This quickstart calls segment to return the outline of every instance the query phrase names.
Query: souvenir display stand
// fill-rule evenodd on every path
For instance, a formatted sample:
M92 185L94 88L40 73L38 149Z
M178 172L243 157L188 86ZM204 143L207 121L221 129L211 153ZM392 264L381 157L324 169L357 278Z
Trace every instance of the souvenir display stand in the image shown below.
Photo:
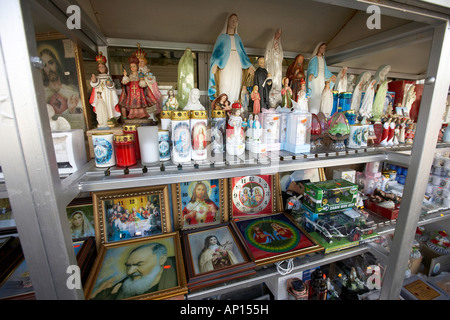
M155 164L143 165L135 148L140 148L136 138L126 138L119 126L103 130L123 138L119 141L133 146L131 165L104 167L95 165L92 136L102 130L88 128L85 141L90 159L68 174L59 172L43 97L44 87L41 78L42 61L38 59L35 34L31 13L36 10L67 33L65 9L60 1L47 5L37 1L12 0L2 4L0 19L2 99L0 117L2 138L0 161L3 176L0 192L1 198L9 198L36 299L63 300L80 300L95 297L94 291L101 277L108 278L110 270L103 270L103 263L110 258L123 262L126 252L129 259L140 250L140 244L167 247L162 267L167 275L167 287L161 285L142 295L130 296L120 292L119 297L142 299L203 299L266 283L278 298L282 299L289 274L296 277L311 273L310 282L312 290L317 289L313 269L367 253L373 254L386 266L379 298L383 300L397 300L402 290L404 277L417 227L441 221L450 217L450 210L432 210L423 215L423 196L426 191L430 168L436 155L450 152L450 141L436 143L441 122L436 116L444 113L450 78L448 71L450 52L449 15L438 11L436 7L420 8L407 4L387 3L382 14L397 17L402 14L413 24L423 24L423 29L432 33L431 49L420 103L420 113L412 135L405 134L405 143L380 144L372 143L335 149L323 147L311 150L307 140L308 150L284 147L293 139L283 140L281 136L283 112L276 112L276 134L262 137L268 148L245 150L246 124L247 118L230 122L217 153L204 140L211 141L211 132L204 132L212 121L210 104L193 122L190 115L196 111L178 110L179 116L172 114L171 124L163 128L176 154ZM395 234L388 251L371 239L328 251L309 234L291 208L297 199L291 198L287 203L282 197L281 175L288 172L318 170L322 181L327 180L321 169L366 165L374 162L407 168L407 175L402 175L401 187L402 195L397 218L375 215L371 225L376 232L374 238ZM95 246L99 254L88 279L83 274L86 286L67 287L67 266L75 266L79 263L73 250L71 232L65 216L61 214L74 199L82 196L92 196L95 216ZM119 104L134 103L125 124L136 123L143 127L155 125L160 105L155 103L160 94L149 69L139 69L141 80L147 83L141 86L142 99L139 103L124 95L137 92L137 81L130 72L127 90L121 92ZM107 56L108 46L133 47L139 40L106 39L82 12L83 29L69 29L70 37L87 54L95 57L100 50ZM198 245L206 234L223 237L228 240L218 245L223 258L216 269L200 269ZM207 53L212 52L212 46L193 45L205 66L199 64L199 84L204 99L207 94ZM116 204L133 213L125 215L132 223L133 231L122 229L118 232L109 220ZM267 247L252 238L252 230L274 227L279 247ZM362 40L359 47L337 49L327 62L329 66L339 61L339 54L350 55L352 51L369 51L369 45ZM126 63L141 65L138 57L145 59L145 48L164 47L164 43L141 41L136 55ZM367 6L358 2L347 1L341 6L365 11ZM388 46L399 39L385 35L378 39L382 46ZM366 171L364 178L368 181L384 181L381 177ZM248 112L247 106L231 100L232 108ZM234 138L237 133L240 142L226 143L225 138ZM137 216L148 218L150 226L141 224ZM247 192L256 200L237 198ZM183 51L186 43L169 45ZM319 6L334 6L325 1L316 1ZM289 272L283 275L283 263L289 264ZM264 54L264 48L251 50L256 54ZM145 114L145 118L129 119L137 114ZM293 58L297 55L289 51L285 57ZM278 223L288 228L275 230ZM298 125L286 119L288 127ZM14 61L31 61L31 63L10 63ZM156 151L158 138L154 129ZM163 120L170 119L164 110ZM192 147L197 157L192 159ZM87 105L87 97L81 96ZM104 292L106 298L112 293Z

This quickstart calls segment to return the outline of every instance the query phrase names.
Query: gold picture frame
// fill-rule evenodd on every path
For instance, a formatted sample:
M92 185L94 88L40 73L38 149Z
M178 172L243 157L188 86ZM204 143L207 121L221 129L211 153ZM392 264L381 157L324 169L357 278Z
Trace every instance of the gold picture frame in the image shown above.
M140 239L150 237L161 234L172 232L168 185L156 186L93 192L92 197L94 206L95 228L95 232L97 245L123 241L131 239Z
M85 299L94 300L150 300L177 299L188 292L179 232L166 233L147 239L129 240L118 243L102 245L93 266L85 287ZM139 285L142 289L135 289Z
M202 180L178 183L171 185L172 195L172 205L174 220L174 226L175 230L183 230L223 223L229 221L228 206L228 190L227 179L212 179L210 180ZM196 198L201 196L201 200ZM199 195L195 196L198 191Z
M37 33L36 34L37 46L37 53L43 63L42 75L44 84L45 101L53 107L55 111L55 117L62 116L70 123L72 129L81 129L85 132L93 128L92 121L92 113L86 86L82 53L82 48L59 32Z

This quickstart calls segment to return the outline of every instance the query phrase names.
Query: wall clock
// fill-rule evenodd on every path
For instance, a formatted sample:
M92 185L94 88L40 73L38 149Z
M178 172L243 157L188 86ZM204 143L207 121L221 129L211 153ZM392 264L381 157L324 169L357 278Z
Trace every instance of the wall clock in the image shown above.
M278 188L275 188L277 175L249 175L247 176L235 177L230 179L230 194L231 198L230 200L233 218L275 213L277 210L277 200Z

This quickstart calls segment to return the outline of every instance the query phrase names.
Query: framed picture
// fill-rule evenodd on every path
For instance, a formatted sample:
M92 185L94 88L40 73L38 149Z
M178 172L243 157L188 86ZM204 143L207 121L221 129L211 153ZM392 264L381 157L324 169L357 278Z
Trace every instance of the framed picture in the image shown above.
M95 231L94 210L91 197L81 200L73 201L66 207L66 211L73 240L78 240L85 239L89 237L95 237Z
M85 287L85 298L95 300L123 300L127 299L154 300L167 299L187 293L187 287L181 248L181 244L178 231L153 237L148 239L130 240L118 243L102 245Z
M0 198L0 234L8 234L15 233L17 232L16 228L16 224L14 219L12 210L9 198Z
M242 243L236 232L231 226L229 222L213 226L205 227L194 230L193 229L183 231L183 244L189 289L193 290L255 273L255 266L246 248Z
M257 266L284 260L318 251L323 249L300 227L295 224L286 214L278 214L250 219L233 221L243 241L247 246L255 261Z
M145 238L173 231L170 216L170 210L168 186L165 185L161 186L156 186L98 192L92 194L94 207L97 245L137 238Z
M221 223L228 221L227 188L226 179L212 179L199 181L185 182L172 185L172 207L174 215L175 230L183 230L196 227L196 228Z
M35 300L36 298L28 267L21 251L20 259L4 280L0 282L0 300ZM86 242L94 238L90 238L87 240L75 241L73 244L74 251L76 255L78 264L80 266L82 283L84 286L86 275L86 265L85 260L80 259L80 254L89 249L89 246L86 246Z
M229 201L231 209L232 219L245 217L247 218L262 215L272 214L277 212L282 211L281 193L279 187L278 173L274 175L255 175L235 177L229 179L230 183L230 197Z
M72 129L82 129L85 131L91 128L91 111L86 92L86 85L84 81L84 74L82 62L82 54L81 49L73 42L69 39L65 39L65 36L59 33L36 34L38 54L43 63L42 76L44 87L46 103L51 106L54 112L54 120L59 117L65 118L70 124Z

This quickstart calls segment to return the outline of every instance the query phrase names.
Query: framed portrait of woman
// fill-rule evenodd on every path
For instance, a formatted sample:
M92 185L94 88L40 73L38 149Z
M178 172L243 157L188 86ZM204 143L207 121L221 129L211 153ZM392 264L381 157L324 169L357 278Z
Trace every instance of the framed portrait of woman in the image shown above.
M91 300L150 300L173 299L187 293L186 278L182 256L180 237L178 232L166 233L147 239L134 239L121 242L102 245L91 271L84 290L85 298Z
M222 223L228 221L227 188L226 179L214 179L207 180L184 182L172 185L172 206L174 214L174 222L176 230L182 230L201 227L211 225Z
M95 237L95 232L94 211L92 202L92 198L88 197L89 198L77 199L73 201L66 207L66 211L73 240L78 240L85 239L89 237Z
M151 237L157 235L167 233L172 231L172 225L170 215L169 193L167 184L160 186L155 186L115 190L111 190L92 193L92 197L94 206L96 239L97 245L122 241L131 239Z
M258 217L252 219L233 221L233 224L237 229L242 241L248 248L257 266L263 265L296 257L322 250L324 249L319 245L299 226L291 220L289 216L283 213L273 215Z
M194 290L256 273L254 269L255 265L252 261L251 257L234 230L230 226L230 222L219 224L219 225L187 230L182 231L183 243L189 290Z

